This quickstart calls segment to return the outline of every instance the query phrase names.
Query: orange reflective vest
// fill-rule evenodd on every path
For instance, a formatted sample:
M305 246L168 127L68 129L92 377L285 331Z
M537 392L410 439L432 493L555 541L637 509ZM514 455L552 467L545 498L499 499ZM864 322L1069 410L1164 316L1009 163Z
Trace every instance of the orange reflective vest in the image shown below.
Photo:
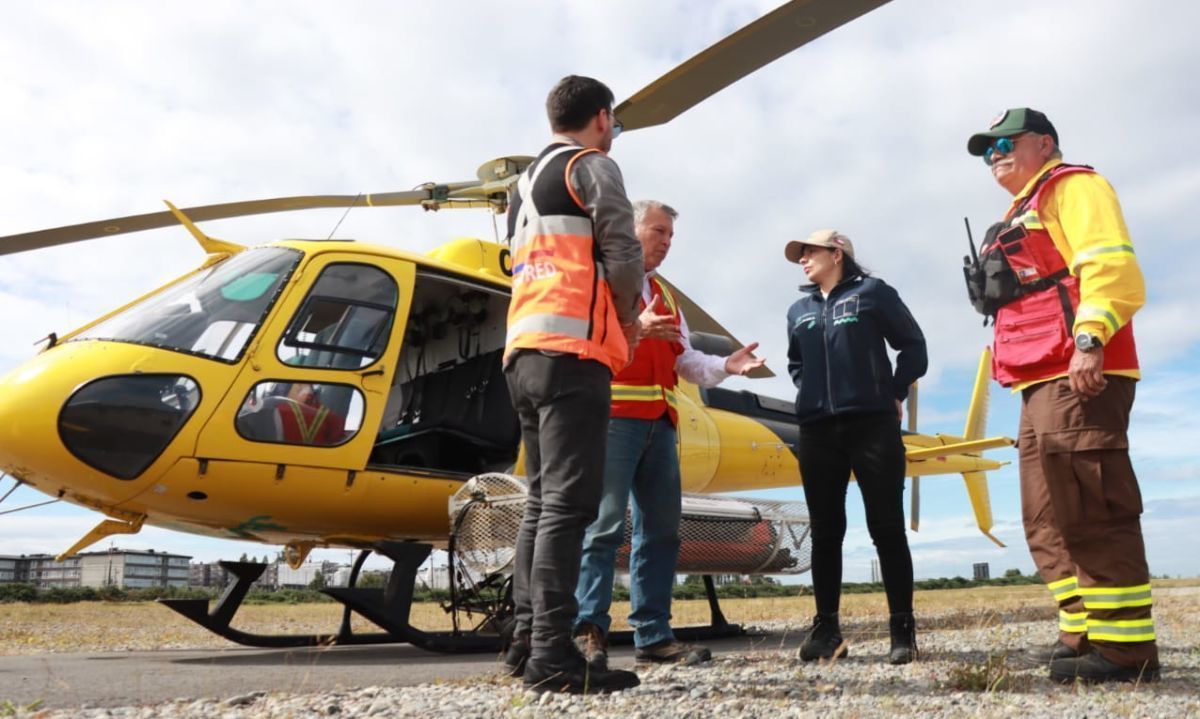
M643 339L637 345L632 362L614 376L612 387L612 417L617 417L654 420L666 413L673 425L677 425L676 395L677 375L675 368L676 359L684 350L682 343L656 339ZM673 317L674 324L678 327L681 323L681 315L674 298L656 276L648 280L650 286L652 303L654 297L661 296L663 305ZM646 304L642 300L640 309L644 309Z
M1073 331L1080 298L1078 279L1070 273L1050 234L1039 221L1038 210L1043 193L1061 177L1076 172L1093 172L1092 167L1065 165L1054 166L1044 174L1035 190L1005 216L1003 229L981 248L981 257L992 252L1003 252L1017 279L1025 287L1033 289L999 308L996 315L992 374L1001 385L1008 386L1065 375L1075 349ZM1138 364L1131 321L1118 330L1104 347L1104 371L1137 370Z
M513 267L513 289L508 315L505 362L520 348L563 352L603 363L615 373L627 362L628 346L622 332L594 240L592 219L569 181L573 164L582 156L595 150L558 142L548 147L521 176L508 213Z

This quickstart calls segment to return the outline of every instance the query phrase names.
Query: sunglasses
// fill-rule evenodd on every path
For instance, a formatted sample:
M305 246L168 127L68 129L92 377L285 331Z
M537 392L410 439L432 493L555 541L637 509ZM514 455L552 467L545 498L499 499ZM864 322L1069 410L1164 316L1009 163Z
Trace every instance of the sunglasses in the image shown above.
M983 155L983 160L987 166L991 166L994 161L994 156L999 155L1008 155L1015 149L1015 141L1024 135L1024 133L1015 136L998 138L995 142L986 149Z
M623 123L618 120L614 117L610 115L612 118L612 138L615 139L620 135L624 128Z

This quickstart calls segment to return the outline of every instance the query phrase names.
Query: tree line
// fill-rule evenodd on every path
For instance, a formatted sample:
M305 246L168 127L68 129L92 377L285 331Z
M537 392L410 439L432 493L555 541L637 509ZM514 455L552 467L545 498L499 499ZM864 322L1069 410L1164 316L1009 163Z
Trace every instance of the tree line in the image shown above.
M86 601L142 602L168 598L216 599L222 590L218 588L199 588L157 587L126 589L113 586L52 588L40 589L30 584L9 583L0 585L0 603L24 602L31 603L70 603ZM803 584L781 584L770 576L753 576L744 581L729 576L715 587L719 598L745 598L803 596L811 594L811 586ZM1023 575L1018 569L1009 569L1002 577L986 580L976 580L960 577L919 580L913 583L917 590L957 589L984 586L1001 586L1042 583L1038 575ZM293 604L335 601L320 591L323 582L315 580L308 588L254 589L247 594L246 604ZM706 596L702 575L688 575L673 590L674 599L701 599ZM449 600L449 591L418 586L414 592L414 602L444 602ZM883 591L882 583L843 583L843 593L871 593ZM383 587L386 582L386 573L372 573L363 575L360 587ZM629 589L619 584L614 587L614 601L629 600Z

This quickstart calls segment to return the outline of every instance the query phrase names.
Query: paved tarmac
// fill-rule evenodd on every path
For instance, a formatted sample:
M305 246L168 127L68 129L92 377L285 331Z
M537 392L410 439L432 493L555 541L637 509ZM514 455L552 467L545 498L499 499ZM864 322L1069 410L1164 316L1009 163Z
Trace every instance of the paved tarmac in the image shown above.
M453 655L436 654L405 645L276 650L251 649L232 645L227 650L169 650L113 653L43 654L28 656L0 656L0 699L22 707L39 700L45 708L128 706L177 699L228 698L256 691L317 692L364 686L405 686L448 680L461 680L494 672L499 666L496 654ZM716 652L743 652L766 648L778 648L797 644L800 636L760 635L706 642ZM614 666L629 668L633 661L633 647L614 647L610 654Z

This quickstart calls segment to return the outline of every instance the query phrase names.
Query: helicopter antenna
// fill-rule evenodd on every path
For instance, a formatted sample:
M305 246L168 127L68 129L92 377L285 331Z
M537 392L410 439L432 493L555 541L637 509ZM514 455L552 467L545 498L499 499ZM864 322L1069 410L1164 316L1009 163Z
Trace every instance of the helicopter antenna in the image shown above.
M498 245L500 241L497 221L496 218L496 213L491 213L491 218L493 227L494 239Z
M358 204L359 200L363 197L363 193L359 192L355 197L334 226L326 239L326 240L330 240L342 223L350 211L352 209Z
M60 502L66 490L59 490L57 498L2 511L0 511L0 516L12 514L35 508ZM0 504L6 500L20 487L24 484L24 481L14 476L3 473L3 477L11 477L15 482L14 486L7 491L0 499Z
M15 484L0 498L0 503L2 503L22 485L22 481L14 477ZM0 481L9 476L6 472L0 472Z

